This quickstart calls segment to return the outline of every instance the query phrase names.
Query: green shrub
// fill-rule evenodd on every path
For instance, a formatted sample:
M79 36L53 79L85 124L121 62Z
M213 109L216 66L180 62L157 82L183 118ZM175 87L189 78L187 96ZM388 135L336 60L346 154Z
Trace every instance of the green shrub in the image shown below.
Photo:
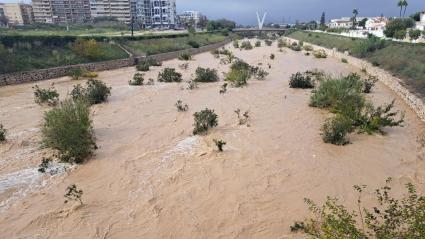
M274 60L275 59L275 55L273 54L271 54L270 57L271 60Z
M90 105L98 104L104 102L106 102L108 98L111 94L111 87L106 86L106 84L99 80L91 79L89 79L86 83L86 88L85 88L78 84L79 85L74 86L74 87L70 94L73 100L83 100L87 101Z
M176 72L174 68L165 68L163 71L158 74L158 81L160 82L164 82L168 83L173 82L181 82L182 80L182 74L177 72Z
M217 75L217 70L213 69L207 68L198 67L196 70L195 75L196 73L195 81L198 82L215 82L219 80L218 73Z
M338 78L330 78L323 80L317 89L313 90L313 93L310 99L310 106L314 107L323 108L329 108L334 112L338 106L345 102L349 99L354 99L353 101L357 102L363 101L363 97L361 94L362 84L358 75L354 74L347 75L349 76Z
M46 104L50 106L54 106L58 103L59 99L59 94L54 87L53 83L48 89L40 89L37 84L33 87L34 91L35 103L40 104L38 105Z
M188 61L192 59L192 55L188 52L187 51L185 52L180 53L179 57L177 58L180 60Z
M243 41L241 44L240 48L242 49L249 50L253 49L253 46L252 46L250 41Z
M372 90L378 80L377 77L370 75L369 74L368 78L363 80L363 93L371 93Z
M42 161L39 166L38 171L41 173L45 173L49 167L52 160L52 158L48 157L44 157L43 156Z
M200 134L207 133L208 129L214 127L218 126L218 117L214 112L214 110L211 110L207 108L206 109L201 111L194 114L194 127L193 134L196 135Z
M261 47L261 41L257 40L255 43L255 47Z
M246 85L249 78L250 78L250 74L248 70L245 70L231 69L229 73L226 74L226 76L225 81L229 81L234 87L241 87Z
M263 69L262 69L258 67L251 67L251 73L256 79L261 81L266 79L265 78L270 74L268 72Z
M140 62L136 65L136 69L139 71L149 71L151 65L152 66L161 66L162 64L161 62L151 57L149 57L144 59L139 61Z
M80 205L83 205L82 197L83 193L83 191L79 189L76 188L78 187L74 184L68 186L66 192L64 196L67 199L63 202L66 203L70 200L73 201L81 202L80 203Z
M327 55L325 51L321 49L319 50L317 50L313 52L313 54L315 57L316 58L327 58Z
M309 209L315 216L302 222L298 222L298 227L290 227L299 229L294 231L301 231L314 238L344 238L359 239L376 238L380 239L399 238L425 238L425 221L422 216L425 215L425 197L417 193L415 186L410 183L406 184L407 193L403 194L402 198L394 198L389 185L391 178L386 180L386 185L371 192L366 192L369 195L373 195L377 198L367 208L362 205L362 196L367 189L367 185L359 186L354 184L354 189L359 193L356 201L350 204L357 206L357 211L351 211L336 198L328 197L323 205L317 205L310 199L304 199Z
M274 41L272 41L268 39L267 40L266 38L265 43L267 46L271 46L273 42Z
M149 65L150 66L162 66L162 62L159 61L151 57L149 57L145 60Z
M238 118L238 121L239 125L244 125L248 124L249 127L249 111L245 111L244 113L241 113L241 110L239 108L234 111Z
M413 29L409 31L409 35L412 40L416 40L420 38L421 36L421 31L417 29Z
M403 39L406 35L406 29L414 27L415 23L411 18L396 18L387 23L386 28L384 31L385 36L390 38L394 38ZM404 33L404 35L402 34L400 33Z
M347 134L352 131L352 122L348 119L342 116L337 116L330 119L326 120L325 124L322 126L321 131L322 138L325 143L329 143L337 145L345 145L349 143L349 142L346 138Z
M93 39L89 39L91 40L79 38L73 43L72 48L72 49L78 56L86 58L92 60L98 60L103 58L105 54L104 50L100 47L100 45Z
M197 83L195 80L190 80L188 83L187 89L189 90L193 90L197 88L198 88L198 84Z
M221 86L221 88L219 92L221 94L223 94L227 92L227 85L229 84L225 83Z
M407 31L405 30L399 30L395 32L394 37L394 38L402 40L406 38Z
M224 145L226 145L226 142L222 140L213 139L214 142L217 147L218 151L222 152L223 150Z
M135 73L132 80L129 81L129 85L133 85L138 86L143 85L144 77L143 77L144 75L140 73Z
M303 48L303 50L309 52L309 51L313 51L314 50L312 46L310 45L304 45Z
M98 77L98 73L94 72L84 72L82 75L82 77L91 78L96 78Z
M357 118L355 123L359 130L359 133L365 133L372 134L376 132L383 134L385 134L382 128L386 127L390 127L401 126L404 121L404 114L402 113L399 119L393 118L399 113L393 110L395 101L393 100L392 102L383 106L375 107L371 104L366 104L359 117Z
M291 45L291 49L294 51L301 51L302 49L300 45L296 44L296 42L295 42Z
M72 78L74 80L78 80L81 76L82 78L83 72L83 70L81 68L77 67L78 68L74 68L70 69L69 74Z
M200 46L201 45L197 42L193 40L189 40L187 44L193 48L199 48Z
M79 100L75 101L70 100L66 100L57 107L49 111L44 114L44 121L42 129L42 141L44 145L58 151L58 157L63 161L71 163L81 163L92 154L96 147L93 134L92 122L90 118L90 112L88 104L84 101Z
M0 142L5 142L6 140L6 135L7 131L1 123L0 126Z
M145 71L143 72L149 71L150 67L150 64L146 61L141 61L136 65L136 69L139 71Z
M233 43L233 47L235 48L239 48L239 41L238 40L234 40Z
M175 105L177 109L178 112L186 112L189 108L187 104L184 104L183 106L183 102L180 100L179 99Z
M303 74L299 72L296 73L291 75L289 83L290 88L302 88L300 89L314 88L314 81L311 74L305 73Z
M341 61L343 63L348 63L348 60L346 58L342 58Z
M278 48L281 48L286 47L286 43L283 39L279 39L278 42Z

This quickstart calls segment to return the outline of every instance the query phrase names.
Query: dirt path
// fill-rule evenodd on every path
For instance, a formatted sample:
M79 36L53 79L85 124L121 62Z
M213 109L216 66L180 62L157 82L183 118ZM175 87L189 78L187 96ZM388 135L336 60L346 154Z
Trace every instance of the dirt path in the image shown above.
M154 86L129 86L127 82L135 72L135 68L126 68L100 73L100 79L112 86L112 95L108 103L92 107L94 126L99 148L94 158L87 163L53 178L38 176L34 171L48 150L39 150L40 125L44 108L34 104L31 86L36 84L27 84L0 88L0 120L9 130L7 143L0 146L0 236L7 238L292 238L288 227L296 220L301 220L308 214L303 199L308 197L321 203L327 195L335 196L352 206L357 196L351 188L356 184L367 184L372 189L382 185L387 177L394 177L393 185L396 193L402 193L405 182L413 182L421 192L425 192L425 170L423 150L417 141L425 128L410 109L389 90L380 84L371 96L376 103L385 103L396 97L398 109L406 111L406 122L403 128L387 129L388 136L351 135L351 145L343 147L323 144L319 130L328 113L308 107L309 91L288 88L289 75L296 72L316 68L335 74L359 71L334 59L319 60L288 49L281 54L274 45L246 51L232 50L237 56L254 65L271 63L270 74L266 81L251 80L246 88L230 88L226 94L219 95L220 83L201 84L197 90L185 90L187 83L160 84L156 82ZM219 126L206 136L192 136L193 113L207 107L215 110L219 117ZM228 72L228 66L221 65L210 53L202 53L190 62L188 70L180 70L187 82L198 66L216 68L220 72ZM85 206L63 204L65 188L73 183L83 190ZM43 88L54 82L61 96L65 96L76 82L65 77L36 83ZM251 118L250 127L238 126L234 110L238 108L249 111ZM212 139L222 139L228 142L223 153L217 153ZM184 113L177 112L174 105L179 98L190 106L189 111ZM156 78L160 68L155 66L144 78ZM178 67L182 62L174 60L165 62L163 67ZM277 60L271 61L268 56L273 52Z

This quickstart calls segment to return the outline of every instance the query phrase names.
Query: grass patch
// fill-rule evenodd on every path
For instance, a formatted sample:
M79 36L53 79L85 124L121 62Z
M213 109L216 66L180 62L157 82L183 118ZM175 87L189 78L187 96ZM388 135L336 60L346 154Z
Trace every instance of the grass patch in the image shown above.
M133 41L127 41L126 45L135 51L135 52L140 54L145 53L149 55L182 50L193 48L195 45L195 43L199 45L198 47L207 45L223 41L227 38L221 34L194 34L196 35L187 36L172 38L152 39Z
M425 44L420 44L398 43L399 42L383 41L375 38L369 39L357 39L320 33L310 33L299 31L289 34L289 37L325 47L330 49L335 48L342 52L348 51L354 56L363 58L377 66L390 72L394 75L400 77L407 88L412 92L423 98L425 97Z
M97 49L103 53L100 55L96 55L97 58L93 59L91 54L80 54L73 50L72 46L68 45L60 46L55 46L31 47L31 45L25 46L26 45L7 48L0 44L0 74L48 68L69 65L79 64L93 62L126 58L128 57L127 53L117 46L113 44L105 43L97 43Z

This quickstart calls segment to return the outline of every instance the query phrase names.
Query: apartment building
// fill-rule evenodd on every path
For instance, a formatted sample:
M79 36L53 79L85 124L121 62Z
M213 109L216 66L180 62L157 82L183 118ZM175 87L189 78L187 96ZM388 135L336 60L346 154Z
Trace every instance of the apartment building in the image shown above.
M35 22L48 23L61 23L65 24L76 23L80 23L88 21L91 19L90 8L90 4L89 0L32 0L32 4L33 8Z
M137 21L141 23L144 28L174 28L176 24L177 17L176 10L176 0L136 0L136 10L135 14Z
M127 24L131 22L132 14L135 10L136 5L133 0L90 0L90 6L91 14L92 18L99 17L114 17L118 20L127 23Z
M6 17L7 18L10 25L22 25L29 24L33 23L33 19L34 21L32 6L28 4L20 3L0 3L0 14Z
M192 25L195 27L197 27L199 22L203 16L202 15L199 11L184 11L182 14L178 15L178 19L180 24L184 26L191 25Z

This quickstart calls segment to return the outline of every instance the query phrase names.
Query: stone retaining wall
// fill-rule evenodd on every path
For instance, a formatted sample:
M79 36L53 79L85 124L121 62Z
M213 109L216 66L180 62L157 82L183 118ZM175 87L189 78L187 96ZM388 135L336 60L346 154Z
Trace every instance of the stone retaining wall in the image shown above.
M352 65L361 69L365 69L368 74L375 76L385 85L391 89L405 101L416 113L421 120L425 122L425 105L424 101L412 93L406 88L402 84L402 80L391 75L392 74L378 67L373 66L372 64L365 60L360 59L355 57L349 56L348 53L343 53L339 52L335 49L330 49L322 47L309 43L306 44L313 46L315 50L321 49L325 51L327 55L340 59L344 58L348 60L348 63ZM290 38L286 39L291 42L298 42L298 40Z
M69 75L70 70L78 68L88 71L101 71L115 69L129 66L134 65L134 58L125 58L127 59L122 59L91 63L82 64L65 66L37 70L22 72L13 73L0 75L0 86L10 85L43 80L60 77L64 76Z
M139 57L133 57L122 59L100 62L89 63L83 64L64 66L56 67L52 68L35 70L23 72L19 72L0 75L0 86L10 85L43 80L55 78L64 76L69 75L69 71L73 69L78 68L88 71L99 71L110 70L135 65L139 60L144 58L146 56L141 56ZM231 39L227 39L224 41L198 48L194 48L186 50L159 54L150 56L160 61L168 60L176 58L184 51L188 51L192 54L196 54L212 50L223 46L227 44L233 40Z

